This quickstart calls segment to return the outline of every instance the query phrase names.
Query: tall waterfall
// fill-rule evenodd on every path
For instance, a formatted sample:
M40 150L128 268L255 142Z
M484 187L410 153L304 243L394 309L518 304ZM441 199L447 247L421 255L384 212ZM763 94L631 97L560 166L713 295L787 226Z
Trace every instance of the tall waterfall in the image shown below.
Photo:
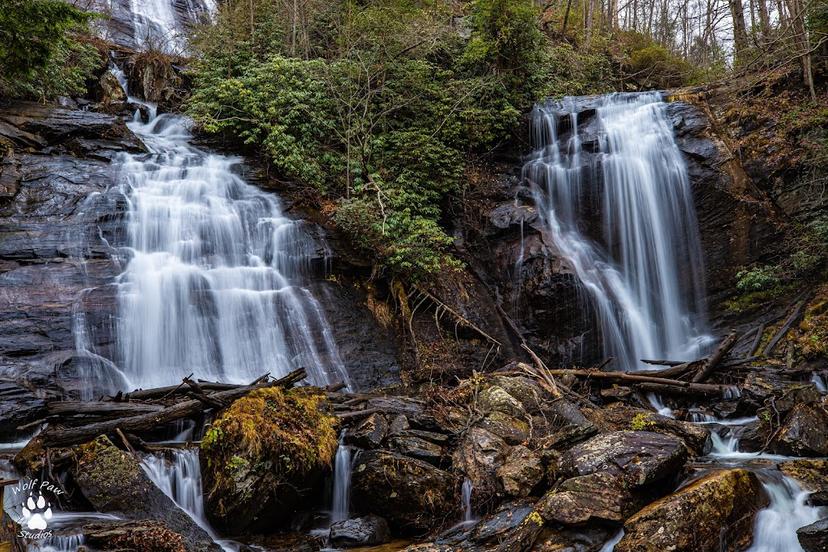
M608 95L594 114L600 127L598 145L581 143L578 114L571 99L535 107L532 122L535 150L524 167L524 177L531 184L547 235L587 292L599 322L605 357L615 357L617 367L628 370L645 367L639 360L649 358L694 359L707 341L703 301L702 257L692 195L686 168L658 93ZM604 231L603 244L585 234L584 204L586 194L597 195Z
M207 153L191 146L186 118L162 113L146 123L136 120L129 125L152 152L147 155L120 154L120 182L128 204L126 238L130 261L118 281L117 360L131 386L151 387L177 383L191 372L198 378L236 383L248 382L267 372L277 377L304 366L312 382L321 385L349 381L321 306L304 284L309 274L311 259L324 254L324 247L309 234L303 223L286 217L277 198L245 183L234 171L238 159Z

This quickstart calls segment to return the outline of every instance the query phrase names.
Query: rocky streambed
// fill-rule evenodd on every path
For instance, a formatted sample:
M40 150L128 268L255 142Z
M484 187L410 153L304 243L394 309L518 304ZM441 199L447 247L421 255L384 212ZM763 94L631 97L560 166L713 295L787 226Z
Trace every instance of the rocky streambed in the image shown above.
M127 229L134 197L123 183L123 156L166 168L125 123L139 107L123 96L108 115L71 102L60 108L21 103L0 109L0 378L0 429L4 442L4 501L10 533L30 532L15 545L63 550L312 550L360 547L420 550L541 550L616 551L824 550L828 485L828 405L818 366L793 362L786 341L801 316L819 316L820 293L752 320L739 319L735 336L721 354L669 365L647 374L549 368L537 356L563 361L578 347L587 352L579 361L598 360L589 317L573 311L578 285L536 221L535 204L520 181L505 179L489 199L482 232L463 231L470 269L465 280L443 282L415 297L415 312L406 311L382 281L365 284L366 270L318 226L307 225L319 248L303 248L308 267L301 285L320 300L351 387L305 377L307 372L267 375L234 385L175 374L165 387L124 393L119 327L123 275L133 258ZM686 104L674 104L668 111L688 162L705 250L713 296L719 294L715 271L732 271L734 254L752 257L757 241L728 241L731 231L715 231L733 197L721 167L729 162L708 132L707 118ZM412 369L408 337L452 344L453 355L428 357ZM744 200L734 224L755 218L754 236L772 231L756 201ZM238 163L233 173L264 189L269 185L249 165ZM654 411L648 394L660 392L666 416ZM186 151L191 169L205 158ZM523 264L518 281L512 270L519 255Z

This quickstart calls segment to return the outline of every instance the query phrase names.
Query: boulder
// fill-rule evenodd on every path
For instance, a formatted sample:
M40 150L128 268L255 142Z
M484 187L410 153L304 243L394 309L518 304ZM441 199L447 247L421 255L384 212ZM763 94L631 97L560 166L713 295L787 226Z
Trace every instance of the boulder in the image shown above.
M510 376L496 375L490 379L492 383L502 389L521 404L524 411L533 414L539 413L546 402L548 398L547 393L541 389L534 381L527 377L523 376Z
M801 528L797 529L797 537L801 546L805 552L828 552L828 518L826 518Z
M824 459L796 459L779 464L779 469L786 475L794 479L805 489L814 493L828 493L828 460Z
M523 419L519 419L499 411L495 411L487 415L478 425L501 438L508 444L513 445L524 443L530 438L530 426L528 422Z
M768 504L768 499L757 477L753 473L743 469L732 469L712 472L673 493L645 507L626 521L624 525L625 535L615 547L615 552L661 552L668 550L675 552L714 552L743 550L751 541L755 514Z
M346 548L360 546L372 546L387 543L391 537L387 522L381 517L374 515L368 515L363 517L355 518L331 524L329 535L330 546Z
M389 425L386 417L378 413L374 413L363 420L353 428L346 433L346 443L365 449L379 448L386 436L389 430Z
M621 522L646 503L641 494L626 488L622 480L616 475L604 472L598 472L587 475L574 477L566 480L556 488L548 492L536 505L537 510L546 521L567 525L578 525L597 520L615 522Z
M151 550L155 552L188 552L184 538L179 534L171 530L163 522L149 520L89 524L83 527L84 542L98 550Z
M709 430L697 424L677 420L643 409L616 402L602 408L585 410L587 417L603 431L644 430L674 436L682 440L690 451L695 455L702 455L709 451L710 445Z
M499 552L522 552L530 550L543 528L543 520L533 508L532 503L525 500L517 500L504 503L493 513L472 526L465 525L457 526L439 538L432 546L439 547L430 550L465 550L472 552L493 550Z
M174 533L180 536L187 551L216 552L221 550L204 531L147 477L134 456L115 447L106 437L103 436L78 448L77 453L78 462L72 469L72 475L83 496L98 512L113 513L129 520L155 520L164 524L152 525L147 531L141 530L142 538L147 538L151 535ZM140 524L129 526L128 534L135 535Z
M352 477L352 500L355 508L361 511L382 515L393 529L408 534L427 531L449 520L456 514L459 504L458 482L454 476L426 462L387 451L373 450L359 452L355 459Z
M257 390L236 401L214 421L201 442L201 460L207 516L216 527L233 534L286 524L297 509L303 507L321 484L324 474L329 470L337 445L334 419L321 411L324 395L314 388L301 388L286 390L276 387Z
M683 443L676 437L648 431L619 431L598 435L572 448L561 456L558 466L558 477L570 477L588 475L599 471L620 476L626 485L633 488L642 487L674 477L687 459L687 450Z
M391 448L404 455L430 462L438 465L445 454L442 447L418 436L409 434L402 434L391 437L389 444Z
M480 427L472 427L465 435L459 444L453 455L453 465L456 470L462 472L472 483L475 490L476 500L484 500L497 494L499 490L497 471L503 464L509 451L509 447L504 440L492 433Z
M540 457L525 446L520 445L512 448L502 465L498 468L496 472L504 492L508 495L514 497L524 497L530 494L544 476L544 469Z
M477 408L485 414L496 412L500 412L516 418L524 417L526 413L521 403L501 387L496 385L491 385L483 390L478 397L477 402Z
M800 456L828 456L828 411L822 404L814 402L807 404L797 404L790 410L781 427L775 434L770 443L770 448L775 452Z

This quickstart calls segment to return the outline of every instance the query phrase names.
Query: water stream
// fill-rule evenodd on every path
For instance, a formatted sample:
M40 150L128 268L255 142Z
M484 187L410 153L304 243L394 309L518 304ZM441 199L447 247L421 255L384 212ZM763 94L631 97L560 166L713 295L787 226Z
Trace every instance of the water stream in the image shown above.
M339 443L335 458L333 487L332 494L332 503L330 517L330 522L335 523L349 519L350 509L350 492L352 469L352 460L351 447L344 443L345 432L343 431Z
M128 207L126 235L128 264L118 280L117 360L129 388L173 385L192 372L196 378L233 383L247 383L269 371L274 378L304 366L312 383L322 385L349 381L323 310L305 284L313 271L313 259L324 261L326 249L301 222L285 217L279 199L248 184L237 174L238 159L205 152L191 145L187 118L152 111L146 124L137 118L129 126L149 148L150 154L119 154L120 182Z
M690 183L686 167L665 112L665 105L658 93L607 95L595 113L600 127L598 144L582 144L577 109L571 99L535 107L532 122L535 150L524 168L524 178L531 184L548 239L554 244L589 295L599 324L605 357L614 357L617 368L625 370L646 369L640 359L661 358L688 360L696 358L709 341L703 305L702 257ZM586 196L598 194L604 232L602 244L586 235L584 215ZM559 139L559 130L567 130L568 139Z

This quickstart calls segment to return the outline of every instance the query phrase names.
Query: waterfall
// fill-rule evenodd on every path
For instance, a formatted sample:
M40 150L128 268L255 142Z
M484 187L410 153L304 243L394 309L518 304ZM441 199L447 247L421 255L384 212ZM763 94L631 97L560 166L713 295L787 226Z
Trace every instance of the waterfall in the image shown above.
M226 551L234 551L239 548L235 542L220 539L207 521L204 510L201 475L198 449L173 450L171 462L160 455L153 455L145 457L140 465L150 480L218 544Z
M350 489L352 469L352 463L351 448L344 444L344 439L345 433L343 430L335 458L331 513L330 518L331 523L342 521L349 519L350 497Z
M809 493L805 491L792 479L784 475L771 478L768 474L763 474L763 486L770 498L770 505L758 513L755 522L753 543L747 552L803 552L796 534L797 529L816 522L823 517L821 508L807 505L807 500Z
M244 384L268 372L277 377L304 366L312 383L322 385L349 381L321 305L303 284L311 274L311 259L325 257L326 249L309 232L303 223L286 218L278 199L246 183L234 171L239 159L204 152L191 145L187 118L155 113L148 123L135 120L128 125L143 140L151 154L119 154L120 182L128 205L126 237L129 262L118 280L117 362L131 388L173 385L192 372L196 378Z
M461 490L462 507L464 515L463 520L463 524L469 524L475 522L476 520L474 516L471 500L473 491L473 485L470 479L465 478Z
M707 341L703 299L702 256L690 184L685 163L677 146L659 93L610 95L604 98L594 114L600 127L599 144L581 144L578 115L573 99L536 106L532 116L533 138L536 149L524 167L523 177L531 184L546 234L587 291L599 323L605 357L614 357L619 369L644 369L641 358L695 359ZM603 245L584 235L585 196L597 195L604 230ZM559 131L569 130L569 139L559 139Z

